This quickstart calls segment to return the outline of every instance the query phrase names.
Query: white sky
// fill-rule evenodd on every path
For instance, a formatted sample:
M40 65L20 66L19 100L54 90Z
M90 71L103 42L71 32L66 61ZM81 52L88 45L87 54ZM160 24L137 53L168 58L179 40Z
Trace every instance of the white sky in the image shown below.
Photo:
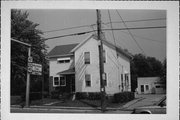
M29 19L34 22L39 24L38 29L45 31L54 30L72 27L86 25L96 24L97 19L96 16L96 10L92 9L93 10L61 10L63 9L55 10L37 10L27 10L29 14ZM161 61L165 59L166 55L166 28L159 28L157 29L150 29L130 30L134 37L145 53L146 57L147 56L155 57ZM119 12L124 21L138 20L153 19L166 18L166 11L158 10L122 10L118 9ZM129 35L127 29L122 31L114 31L116 42L116 44L126 49L133 54L142 53L142 52L130 35ZM78 43L85 39L88 35L87 33L86 35L66 37L48 40L46 43L49 46L48 51L54 47L58 45ZM126 22L127 27L147 27L166 26L166 19L161 20L154 20L135 22ZM54 32L44 33L43 37L47 38L51 37L64 35L78 32L82 32L86 31L93 30L91 26L81 28ZM120 17L115 10L110 10L111 20L114 21L121 21ZM103 23L109 22L108 10L101 10L102 20ZM109 32L105 32L106 38L110 42L114 43L113 37L112 35L112 31L107 31ZM112 28L125 28L124 23L114 23ZM110 24L106 25L102 25L103 28L111 28ZM96 26L93 27L96 29Z

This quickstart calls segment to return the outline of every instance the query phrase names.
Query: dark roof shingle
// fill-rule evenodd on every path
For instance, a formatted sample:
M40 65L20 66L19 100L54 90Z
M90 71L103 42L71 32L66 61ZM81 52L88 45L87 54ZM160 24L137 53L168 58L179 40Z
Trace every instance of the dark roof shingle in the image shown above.
M58 56L70 54L70 52L73 48L77 46L79 44L70 44L66 45L62 45L54 47L48 54L49 57L54 56Z

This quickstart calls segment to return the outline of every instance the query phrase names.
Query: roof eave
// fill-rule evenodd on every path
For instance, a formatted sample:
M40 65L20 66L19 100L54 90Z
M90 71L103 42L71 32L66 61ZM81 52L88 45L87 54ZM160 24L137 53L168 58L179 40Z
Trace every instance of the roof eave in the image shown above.
M73 56L75 54L71 53L73 54L69 54L59 55L49 55L46 57L50 58L61 57Z

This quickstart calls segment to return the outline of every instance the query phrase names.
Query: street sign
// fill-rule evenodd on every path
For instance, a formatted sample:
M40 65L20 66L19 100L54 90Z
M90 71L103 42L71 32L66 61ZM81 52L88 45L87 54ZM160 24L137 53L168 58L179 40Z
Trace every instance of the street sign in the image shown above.
M42 65L41 64L33 63L28 63L28 72L29 72L34 75L42 75Z
M33 62L33 58L31 56L29 57L28 58L28 62Z

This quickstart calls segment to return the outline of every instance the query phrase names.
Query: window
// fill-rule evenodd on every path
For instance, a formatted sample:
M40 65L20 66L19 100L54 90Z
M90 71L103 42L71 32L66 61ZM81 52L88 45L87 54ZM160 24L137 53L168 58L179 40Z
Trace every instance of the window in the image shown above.
M150 90L149 89L149 85L146 85L146 91Z
M85 64L90 64L90 52L85 52L84 55L84 60Z
M127 87L129 84L129 78L128 74L125 74L125 83Z
M144 85L141 85L141 92L144 92Z
M60 86L66 86L66 80L65 76L60 76Z
M54 77L54 83L53 81L54 85L55 86L59 86L59 77Z
M61 64L64 63L70 63L70 58L69 57L67 58L59 58L57 59L57 63Z
M103 50L103 62L106 63L106 52L107 51Z
M155 87L157 88L161 88L161 86L159 85L157 86Z
M86 87L91 87L91 78L90 74L85 74L85 83Z
M104 82L104 86L107 86L107 77L106 73L104 73L104 77L103 78Z
M123 89L123 74L121 74L121 83Z

